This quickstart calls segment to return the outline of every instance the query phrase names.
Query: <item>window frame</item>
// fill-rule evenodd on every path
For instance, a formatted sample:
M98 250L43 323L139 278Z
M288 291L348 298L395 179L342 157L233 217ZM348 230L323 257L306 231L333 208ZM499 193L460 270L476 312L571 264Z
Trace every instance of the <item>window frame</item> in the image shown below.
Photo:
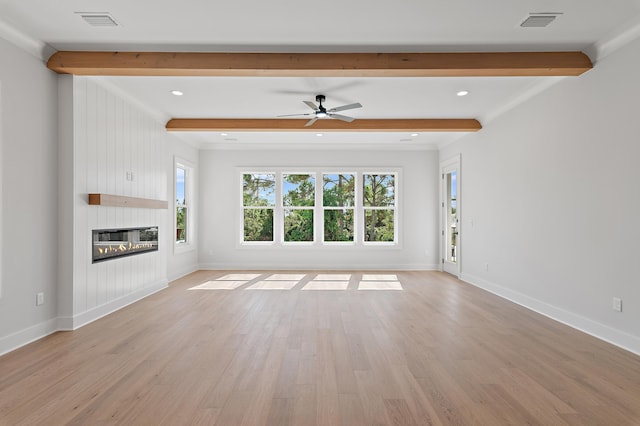
M361 249L402 249L402 196L401 192L402 174L403 169L399 167L328 167L314 166L306 167L302 166L296 167L277 166L273 167L236 167L236 178L238 183L236 225L238 235L236 248L268 248L272 247L291 248L305 246L318 249L348 249L357 247ZM284 241L284 210L292 207L283 207L283 178L284 174L306 174L313 175L315 179L314 232L314 242ZM274 241L244 241L243 174L275 174L275 201L273 223ZM323 189L324 175L337 175L335 174L353 175L355 180L354 185L354 236L353 241L324 241L324 222ZM379 174L394 175L394 241L364 241L365 234L363 189L364 175Z
M278 231L279 228L275 218L277 217L278 204L279 194L281 191L278 180L278 173L271 169L257 169L253 168L246 170L241 170L238 177L239 185L239 204L240 208L239 221L239 236L241 245L254 245L258 246L263 245L272 245L277 241ZM274 194L274 204L270 206L245 206L243 197L244 193L243 176L250 173L251 175L260 174L262 175L273 174L275 183ZM271 209L273 212L273 227L272 231L273 239L272 241L244 241L244 213L246 208L251 209Z
M192 163L182 158L175 156L173 164L173 214L172 237L174 250L174 254L178 254L195 250L196 245L195 238L197 234L195 231L195 215L194 196L195 192L194 188L195 180L194 176L195 172L195 168ZM181 207L186 209L185 220L185 242L177 241L176 229L177 231L177 210ZM184 169L184 204L178 204L177 183L178 168Z
M280 224L280 233L281 233L279 241L284 245L314 245L318 240L317 212L318 200L318 185L317 172L313 171L296 171L290 172L289 169L281 169L275 178L281 184L280 199L276 198L276 204L280 203L281 215L281 220L277 220ZM284 177L288 175L308 175L314 180L314 202L313 206L284 206L284 200L285 196L284 189ZM313 217L313 240L309 241L285 241L285 210L294 211L298 211L311 210ZM274 216L274 228L277 218L278 217Z
M362 213L358 215L362 218L361 230L362 232L362 244L366 246L393 245L398 244L399 220L398 209L399 175L397 171L386 171L388 169L384 169L385 171L365 171L360 174L361 180L360 184L361 190L361 201ZM382 207L378 206L369 207L365 206L364 197L364 175L394 175L394 201L393 206ZM386 211L390 210L394 212L394 241L368 241L364 240L366 232L366 210L372 211L379 210Z
M322 244L332 246L337 245L354 246L358 243L359 231L359 224L360 220L357 212L359 192L361 192L359 188L359 177L357 171L346 172L348 171L329 172L323 171L321 174L322 178L320 192L320 206L322 214ZM353 207L337 206L324 206L324 175L349 175L353 176L354 182ZM331 210L351 210L353 213L353 241L326 241L325 239L324 220L325 212Z

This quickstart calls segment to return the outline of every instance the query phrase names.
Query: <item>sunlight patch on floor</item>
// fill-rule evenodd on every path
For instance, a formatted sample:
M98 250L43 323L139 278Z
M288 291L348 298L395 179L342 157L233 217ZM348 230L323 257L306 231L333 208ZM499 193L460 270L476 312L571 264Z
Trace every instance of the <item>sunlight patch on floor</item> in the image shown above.
M305 285L301 290L347 290L350 281L320 281L315 279Z
M194 287L188 289L191 290L233 290L243 285L248 283L248 281L223 281L219 281L209 281Z
M351 274L319 274L312 280L315 281L349 281L351 278Z
M233 281L242 280L247 282L252 280L260 276L262 274L228 274L221 277L216 279L216 280L223 281Z
M397 281L361 281L358 286L358 290L403 290L402 285Z
M289 281L294 280L299 281L306 277L306 274L273 274L263 279L266 281Z
M362 279L362 281L398 281L397 275L395 274L363 274Z
M358 290L403 290L402 286L398 279L396 274L363 274L362 279L358 285Z
M266 280L262 280L257 282L246 289L247 290L290 290L300 282L298 280L294 281L283 281L285 280L279 281L272 280L270 281Z
M252 280L260 276L262 274L228 274L214 280L206 282L200 285L188 289L190 290L233 290L248 283Z

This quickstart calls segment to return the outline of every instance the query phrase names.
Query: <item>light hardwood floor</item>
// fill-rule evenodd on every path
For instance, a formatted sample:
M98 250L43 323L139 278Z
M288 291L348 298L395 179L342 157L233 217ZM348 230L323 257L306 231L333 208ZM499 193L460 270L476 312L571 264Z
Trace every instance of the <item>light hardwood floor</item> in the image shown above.
M232 290L190 289L207 281L242 272L200 271L172 283L169 288L74 332L60 332L0 357L0 425L40 424L211 425L474 425L532 424L549 425L640 425L640 358L438 272L395 272L403 290L357 290L364 272L352 272L347 290L305 290L314 277L327 272L301 272L302 278L291 290L263 289L287 281L266 281L256 289L247 289L274 272L266 272L244 284L238 281L216 281L212 286L239 286Z

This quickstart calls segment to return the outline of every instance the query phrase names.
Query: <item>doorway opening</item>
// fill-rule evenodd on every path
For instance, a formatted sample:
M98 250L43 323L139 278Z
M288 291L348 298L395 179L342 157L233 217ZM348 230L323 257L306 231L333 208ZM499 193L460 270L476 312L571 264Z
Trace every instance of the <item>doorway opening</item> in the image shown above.
M459 277L460 273L460 260L461 254L460 243L461 239L460 214L461 199L460 194L460 155L440 163L441 176L441 215L441 270Z

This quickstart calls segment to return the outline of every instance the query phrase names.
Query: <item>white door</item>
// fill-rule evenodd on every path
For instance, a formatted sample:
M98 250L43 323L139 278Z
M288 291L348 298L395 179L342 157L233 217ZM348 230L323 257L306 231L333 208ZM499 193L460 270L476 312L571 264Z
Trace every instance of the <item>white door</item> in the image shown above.
M458 277L460 273L460 239L461 235L460 208L461 203L460 192L460 156L456 157L441 163L441 222L441 250L442 270Z

